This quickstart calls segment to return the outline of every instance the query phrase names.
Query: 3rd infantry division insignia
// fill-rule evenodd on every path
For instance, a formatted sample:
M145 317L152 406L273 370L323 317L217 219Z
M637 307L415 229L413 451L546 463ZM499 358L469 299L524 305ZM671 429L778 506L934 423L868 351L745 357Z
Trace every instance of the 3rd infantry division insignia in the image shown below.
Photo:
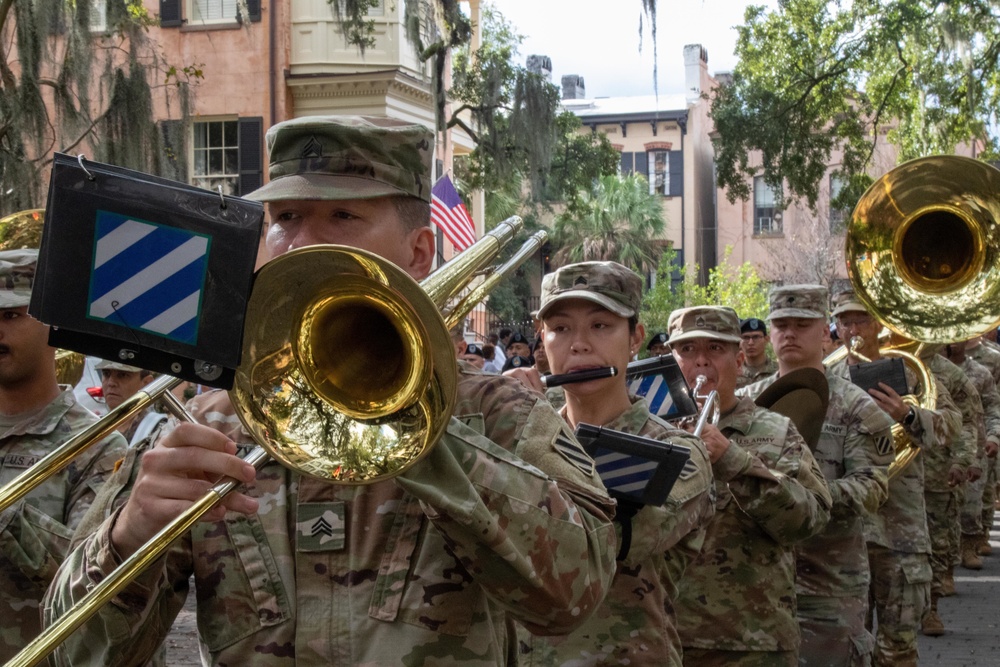
M888 456L893 450L893 440L891 436L881 435L883 436L876 436L875 441L875 445L877 453L882 456Z
M594 471L594 462L578 443L568 438L563 434L559 434L555 439L553 443L555 449L569 462L584 473L588 475L592 475Z

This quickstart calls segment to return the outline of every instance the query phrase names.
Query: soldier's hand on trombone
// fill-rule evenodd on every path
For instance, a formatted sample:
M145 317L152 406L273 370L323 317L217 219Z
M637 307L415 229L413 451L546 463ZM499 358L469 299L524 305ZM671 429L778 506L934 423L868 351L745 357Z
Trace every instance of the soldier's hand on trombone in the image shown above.
M120 557L127 558L168 523L206 494L221 477L231 477L248 484L257 477L254 468L236 456L236 445L220 432L202 425L182 423L142 456L139 471L132 492L112 530L112 542ZM207 521L220 521L228 510L251 515L258 510L258 500L234 491L202 518Z

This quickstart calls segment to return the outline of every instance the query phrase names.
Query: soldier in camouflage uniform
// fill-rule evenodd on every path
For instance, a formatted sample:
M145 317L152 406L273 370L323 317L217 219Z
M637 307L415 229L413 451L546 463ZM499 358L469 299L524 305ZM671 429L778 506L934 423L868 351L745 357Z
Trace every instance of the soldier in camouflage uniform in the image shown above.
M153 381L153 374L149 371L118 362L102 359L95 364L95 369L101 372L102 382L102 394L109 410L115 409L134 394ZM166 414L155 411L152 407L148 407L120 425L117 430L123 435L130 446L136 446L144 440L153 440L167 420Z
M988 556L992 554L992 548L989 541L989 537L994 521L996 494L998 475L998 459L995 455L990 459L988 451L985 473L987 478L984 485L982 511L982 536L976 552L982 556ZM996 385L1000 392L1000 351L984 342L982 335L969 340L966 349L966 354L989 369ZM986 439L990 440L991 435L988 431Z
M741 349L744 354L744 360L740 375L737 381L737 387L740 388L758 381L776 373L778 369L776 360L768 356L767 351L770 340L765 322L757 318L748 318L741 321L740 327L741 335Z
M838 377L829 376L830 400L819 441L812 451L828 483L833 501L830 523L822 533L796 546L796 567L797 613L802 634L801 665L870 665L874 641L865 626L870 578L863 529L863 519L874 514L887 497L886 468L893 459L891 419L858 387ZM817 285L793 285L774 288L769 295L771 336L779 366L778 375L742 389L747 395L755 398L783 374L799 368L823 369L823 342L830 336L826 318L827 288Z
M8 485L54 449L97 419L76 402L71 388L57 385L55 350L47 345L47 327L27 314L37 257L36 250L0 251L0 462L0 485ZM0 513L0 663L8 661L41 632L41 598L69 550L72 533L93 501L95 493L125 452L125 441L116 432L73 459L67 467L47 479L23 499Z
M668 334L664 332L658 332L651 337L646 347L647 352L649 357L653 357L668 354L671 352L668 344Z
M937 353L943 346L937 345L920 345L917 350L920 358L934 377L938 389L949 394L960 413L962 419L949 425L949 439L944 447L928 448L923 453L925 472L924 492L931 551L932 580L930 602L921 622L921 628L924 635L937 636L944 634L945 628L937 612L937 604L940 597L954 593L952 570L957 559L960 534L960 491L967 478L969 468L976 460L976 424L982 413L982 406L975 389L962 370ZM891 344L895 345L906 344L906 340L894 334Z
M877 618L875 664L881 667L904 667L918 664L917 636L922 615L929 602L931 577L930 558L931 551L926 519L924 492L924 459L945 447L961 416L946 390L938 387L936 409L909 406L888 384L869 392L880 408L888 414L922 452L890 480L888 498L875 515L865 519L864 529L871 574L868 629L873 629L873 618ZM878 334L883 325L868 313L851 291L836 296L833 313L841 339L848 341L856 337L863 341L857 351L872 362L881 358ZM831 366L827 374L850 380L849 366L860 362L858 357L851 355ZM907 366L907 383L915 395L921 393L917 375Z
M560 411L571 427L583 422L690 447L692 456L663 506L620 505L616 525L622 535L617 570L607 597L591 618L573 632L563 636L535 636L521 632L521 664L550 666L567 664L648 666L681 665L675 606L678 584L685 569L701 550L705 528L714 511L714 488L707 451L701 441L650 414L645 400L629 395L624 372L614 377L564 385L567 405ZM636 273L615 262L587 262L563 267L543 280L540 312L548 357L554 373L606 366L623 369L642 343L644 332L636 317L641 301L642 280ZM540 389L539 378L533 370L518 372L518 377L530 387Z
M460 665L473 667L511 663L516 655L513 619L540 633L564 634L586 619L603 599L614 570L613 506L588 457L549 404L510 379L464 369L459 373L457 406L443 436L426 456L396 478L362 486L332 485L267 463L258 474L232 454L251 447L223 393L212 392L191 401L197 420L212 427L182 424L140 456L133 450L87 518L97 531L80 543L67 560L49 594L46 619L51 621L209 486L201 476L230 475L246 484L173 546L170 551L58 650L57 661L67 665L131 665L144 660L164 637L186 597L192 574L197 587L199 631L203 654L212 664ZM268 131L271 181L254 195L268 204L267 254L272 258L292 248L319 243L344 243L375 251L417 279L426 275L434 254L433 232L428 227L433 134L424 127L387 119L333 117L295 119Z
M686 665L704 667L798 665L800 637L795 614L795 560L792 545L821 532L829 521L831 502L828 486L807 444L787 417L756 406L751 399L734 395L743 355L740 349L739 320L731 308L700 306L675 311L670 315L671 349L688 383L693 386L700 374L706 377L704 391L718 391L721 416L717 427L707 423L701 435L709 451L716 482L717 504L702 551L684 575L676 608Z
M995 460L1000 439L1000 395L989 370L966 355L964 342L944 346L944 355L964 371L977 390L983 409L983 417L977 425L977 443L976 466L970 469L969 481L965 486L963 503L961 511L961 548L960 563L964 568L976 570L982 569L982 562L978 553L978 547L987 538L982 526L983 494L988 478L987 471Z

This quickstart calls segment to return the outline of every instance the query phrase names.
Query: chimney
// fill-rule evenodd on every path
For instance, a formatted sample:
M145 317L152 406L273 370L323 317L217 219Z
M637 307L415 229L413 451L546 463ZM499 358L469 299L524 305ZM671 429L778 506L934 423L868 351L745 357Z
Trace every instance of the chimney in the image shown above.
M543 55L529 55L527 58L527 70L532 73L540 75L548 83L552 83L552 65L550 57Z
M563 75L561 79L562 91L562 100L582 99L586 99L586 94L584 80L582 76L573 74L571 75Z
M708 59L707 50L700 43L699 44L685 45L683 50L685 67L685 86L686 100L688 104L694 104L699 100L702 93L707 92L705 84L708 78Z

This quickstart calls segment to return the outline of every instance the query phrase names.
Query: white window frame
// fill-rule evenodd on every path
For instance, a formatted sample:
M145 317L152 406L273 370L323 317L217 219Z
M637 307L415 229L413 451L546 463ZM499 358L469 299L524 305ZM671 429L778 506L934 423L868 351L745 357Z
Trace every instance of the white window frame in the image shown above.
M647 164L649 187L649 191L651 195L658 194L664 196L669 196L670 190L670 168L669 151L661 150L652 150L647 152Z
M777 192L767 184L762 176L754 177L753 235L773 235L782 233L781 220L779 204L781 198L779 192Z
M218 185L224 185L222 193L237 196L239 191L240 176L239 153L239 117L201 117L192 120L190 130L190 173L189 180L191 184L201 188L216 191ZM209 132L207 140L210 145L202 147L197 146L197 126L231 122L235 124L236 138L236 145L228 145L225 141L225 127L221 128L222 143L218 146L211 145L210 128L206 128ZM208 168L210 164L212 150L223 150L222 163L223 171L218 173L212 173ZM225 158L225 151L234 148L237 152L235 171L231 173L226 173ZM198 155L201 151L205 153L205 158L204 162L206 173L198 174Z
M848 210L844 209L835 209L833 203L834 199L839 195L844 185L844 180L836 173L831 173L829 177L829 199L828 208L829 228L831 232L836 233L843 232L846 228Z
M189 19L189 24L198 25L229 24L237 23L239 12L239 0L186 0L186 15ZM208 7L207 16L203 16L199 8L200 4ZM218 6L218 16L214 16L214 6Z
M92 0L90 7L90 14L88 24L89 31L93 33L104 33L108 32L107 14L107 0Z

